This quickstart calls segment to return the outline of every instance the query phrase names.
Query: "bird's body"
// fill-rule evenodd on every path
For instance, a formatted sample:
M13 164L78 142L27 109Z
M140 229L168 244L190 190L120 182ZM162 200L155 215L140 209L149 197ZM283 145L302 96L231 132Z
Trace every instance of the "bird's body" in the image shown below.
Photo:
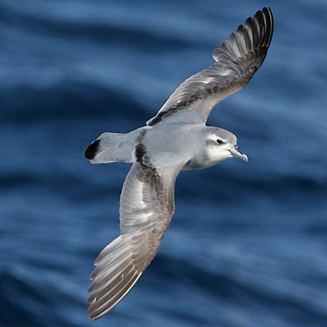
M174 187L177 174L184 169L196 169L212 166L228 158L235 157L247 161L247 156L239 151L236 136L230 132L217 127L206 127L206 120L215 104L244 87L264 61L273 34L273 18L270 8L264 8L252 18L248 18L213 54L216 63L189 78L177 88L154 118L147 121L147 125L125 134L104 132L87 148L85 155L93 163L125 162L132 164L123 186L120 202L120 236L102 250L95 262L95 269L92 274L92 283L89 289L89 314L92 319L98 318L108 312L120 301L136 282L157 253L162 238L170 222L175 210L174 197Z

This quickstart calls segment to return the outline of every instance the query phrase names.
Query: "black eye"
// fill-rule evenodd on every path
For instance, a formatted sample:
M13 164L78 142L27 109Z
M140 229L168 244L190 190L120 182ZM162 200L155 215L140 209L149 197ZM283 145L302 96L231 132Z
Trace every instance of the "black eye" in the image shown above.
M216 142L219 144L223 144L224 143L223 140L219 139L218 138Z

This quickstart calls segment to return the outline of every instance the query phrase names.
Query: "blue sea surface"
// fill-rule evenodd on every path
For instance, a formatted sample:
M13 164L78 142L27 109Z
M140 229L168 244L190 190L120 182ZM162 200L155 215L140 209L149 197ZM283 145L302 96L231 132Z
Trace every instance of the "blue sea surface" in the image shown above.
M327 327L327 320L327 4L326 0L261 1L257 0L118 1L110 0L0 0L0 327L141 326L304 327ZM119 194L129 167L123 164L91 165L84 158L85 147L103 131L126 132L141 126L156 113L174 89L187 77L212 63L211 53L240 23L266 5L271 6L275 17L275 33L266 61L246 89L225 100L211 115L208 124L225 128L235 133L241 148L249 157L248 163L230 159L210 169L180 173L176 187L176 213L157 256L128 296L110 313L96 322L89 320L87 314L87 290L94 260L99 251L119 234Z

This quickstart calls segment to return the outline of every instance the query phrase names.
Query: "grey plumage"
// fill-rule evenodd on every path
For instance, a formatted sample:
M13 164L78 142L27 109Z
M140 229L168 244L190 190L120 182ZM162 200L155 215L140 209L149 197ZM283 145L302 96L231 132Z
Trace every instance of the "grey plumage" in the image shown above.
M157 252L163 235L169 224L174 211L174 198L173 194L175 179L182 165L155 169L140 160L134 163L125 181L121 195L120 208L120 227L121 235L104 249L99 255L95 262L95 269L91 276L92 283L89 289L89 316L93 319L100 317L116 305L140 277Z
M194 169L208 167L228 158L235 157L247 161L247 156L239 151L236 135L220 128L204 126L209 114L216 103L244 87L264 61L273 33L273 17L270 8L262 8L253 18L249 18L218 48L213 51L214 64L189 78L179 86L155 116L143 127L126 134L112 133L103 133L86 150L86 157L93 163L124 162L133 163L124 183L120 199L120 236L103 249L95 261L95 268L91 276L92 282L89 289L89 317L96 320L112 309L127 293L137 281L157 253L163 236L169 225L175 209L174 198L174 188L177 175L183 169Z
M220 101L244 87L264 61L269 46L273 35L273 17L270 8L265 8L257 12L254 17L248 18L244 24L239 26L236 32L233 32L227 40L218 48L214 50L213 57L216 62L202 71L192 76L182 83L174 92L160 110L156 116L147 121L148 126L153 126L162 120L183 110L189 110L188 115L192 114L194 121L205 123L213 107Z

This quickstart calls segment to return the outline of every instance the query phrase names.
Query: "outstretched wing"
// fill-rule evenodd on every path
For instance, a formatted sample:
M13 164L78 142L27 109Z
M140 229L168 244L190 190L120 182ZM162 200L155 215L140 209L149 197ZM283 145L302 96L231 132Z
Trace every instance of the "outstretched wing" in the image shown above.
M213 57L216 62L207 68L184 81L174 92L156 115L146 123L151 126L172 115L174 120L205 123L213 107L225 98L243 88L249 81L262 64L265 58L272 39L273 31L273 16L270 8L264 8L257 12L254 17L248 18L244 24L239 26L222 45L213 51Z
M102 250L95 262L95 268L91 276L92 282L89 289L89 316L93 319L97 319L112 309L130 290L157 253L162 237L170 222L174 211L174 187L176 177L183 165L160 168L156 168L143 162L143 152L138 157L138 161L134 163L125 181L121 195L120 210L121 235Z

